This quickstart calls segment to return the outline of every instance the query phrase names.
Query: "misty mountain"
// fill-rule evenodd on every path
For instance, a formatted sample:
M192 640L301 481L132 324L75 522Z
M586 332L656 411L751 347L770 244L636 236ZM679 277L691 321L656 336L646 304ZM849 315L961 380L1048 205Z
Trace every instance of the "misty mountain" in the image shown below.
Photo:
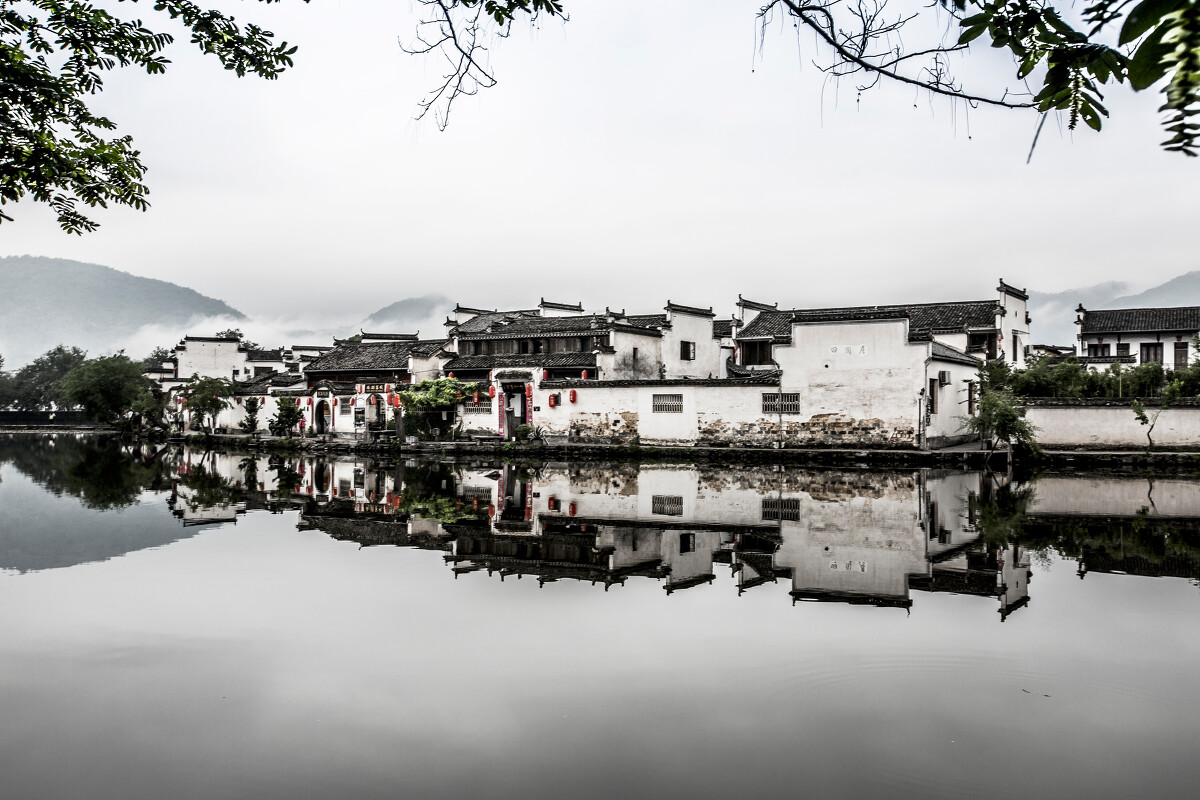
M362 323L363 330L371 332L414 332L423 324L438 324L441 316L454 305L448 297L432 294L414 298L407 298L390 304L371 314ZM427 330L422 332L423 336L430 337L440 335L441 331L440 327L436 330Z
M19 367L59 343L85 348L92 356L116 349L140 327L153 324L174 325L183 331L190 320L202 317L223 316L239 320L245 315L223 302L170 282L140 277L108 267L69 260L26 255L0 258L0 346L7 370ZM128 353L138 359L146 353Z
M1137 294L1119 296L1106 303L1103 308L1132 308L1186 306L1200 306L1200 270L1186 273L1157 286ZM1084 302L1086 308L1093 307Z
M1035 343L1070 345L1075 343L1075 309L1081 304L1088 309L1137 308L1183 306L1200 306L1200 271L1191 271L1139 293L1130 294L1130 285L1122 282L1107 282L1086 287L1053 293L1029 292L1029 312L1033 319L1032 337Z
M1073 345L1075 341L1075 310L1081 302L1087 308L1099 308L1130 290L1129 284L1123 282L1111 281L1086 287L1051 293L1029 291L1028 309L1032 319L1032 343L1044 344Z

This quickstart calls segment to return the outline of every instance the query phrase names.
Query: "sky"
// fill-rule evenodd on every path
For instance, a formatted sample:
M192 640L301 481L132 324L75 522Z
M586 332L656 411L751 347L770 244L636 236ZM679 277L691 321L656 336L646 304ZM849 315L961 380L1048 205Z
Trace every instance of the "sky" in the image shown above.
M101 210L101 231L78 238L61 233L48 209L24 203L8 210L17 220L0 228L0 255L33 254L77 259L183 284L261 318L359 319L403 297L439 293L470 307L528 307L541 298L648 312L669 300L730 311L738 295L794 307L991 297L999 277L1018 286L1051 292L1116 279L1144 288L1200 266L1193 242L1200 205L1198 161L1160 151L1159 95L1109 87L1111 117L1101 134L1067 131L1061 119L1048 122L1029 166L1025 162L1037 120L1031 113L966 108L892 86L856 96L853 78L834 86L812 64L813 38L774 26L756 50L755 3L738 0L571 0L569 21L520 27L491 54L500 85L458 103L446 132L412 118L422 95L438 83L440 64L401 52L398 41L412 41L417 9L408 3L315 0L311 5L222 2L241 22L256 21L299 48L295 67L276 82L236 77L177 37L166 76L114 73L94 104L133 136L149 169L151 211ZM981 47L963 67L974 88L1013 71L1003 54ZM148 7L136 8L150 25L177 31Z

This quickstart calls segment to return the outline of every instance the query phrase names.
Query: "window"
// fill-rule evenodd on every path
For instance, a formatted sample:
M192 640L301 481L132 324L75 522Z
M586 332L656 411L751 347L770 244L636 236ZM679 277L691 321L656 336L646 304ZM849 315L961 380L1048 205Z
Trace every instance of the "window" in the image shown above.
M695 342L685 341L680 341L680 359L684 361L693 361L696 357L696 347Z
M1140 348L1140 363L1163 363L1163 347L1162 343L1143 343Z
M1106 343L1102 344L1098 343L1088 343L1088 357L1106 357L1110 355L1110 345Z
M762 411L763 415L796 414L800 414L800 397L798 393L764 393L762 395Z
M974 416L976 405L976 386L974 382L967 382L967 416Z
M750 341L740 343L740 347L742 355L742 364L745 366L768 365L772 363L771 343L764 341Z
M695 533L680 533L680 553L689 553L695 551Z
M1116 346L1116 356L1130 356L1130 347L1129 343L1118 343Z
M652 397L652 413L683 413L683 398L682 394L654 394Z
M493 409L492 404L492 398L481 392L479 403L475 404L471 398L464 398L463 405L463 415L482 414L491 414Z
M1176 342L1174 345L1174 369L1179 370L1186 369L1188 365L1188 346L1187 342Z
M1012 335L1012 348L1011 357L1013 361L1017 360L1019 356L1018 350L1019 344L1019 339L1017 333L1014 332Z
M467 500L478 500L490 503L492 499L492 489L488 487L462 486L462 497Z
M353 412L353 397L342 397L337 399L339 410L339 415L351 415Z
M632 363L637 365L638 357L638 347L633 347L632 350Z
M796 498L785 499L771 498L762 498L761 517L763 521L777 521L781 520L792 521L800 521L800 501Z
M939 388L939 381L936 377L929 379L929 385L927 401L927 410L929 414L937 414L937 403Z
M968 340L966 352L970 353L977 352L984 352L987 350L988 340L991 336L986 333L968 333Z
M672 516L682 516L683 512L683 496L674 496L652 495L652 514Z

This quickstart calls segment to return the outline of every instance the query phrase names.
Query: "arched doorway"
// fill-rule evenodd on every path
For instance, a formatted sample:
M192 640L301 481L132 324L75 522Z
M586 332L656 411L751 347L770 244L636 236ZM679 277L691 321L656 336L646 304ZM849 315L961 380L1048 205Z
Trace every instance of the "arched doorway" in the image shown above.
M371 394L368 398L365 419L366 425L369 430L378 431L386 427L386 406L384 403L383 397L377 394Z
M317 402L314 424L317 435L322 435L331 430L333 422L331 403L326 399L321 399Z

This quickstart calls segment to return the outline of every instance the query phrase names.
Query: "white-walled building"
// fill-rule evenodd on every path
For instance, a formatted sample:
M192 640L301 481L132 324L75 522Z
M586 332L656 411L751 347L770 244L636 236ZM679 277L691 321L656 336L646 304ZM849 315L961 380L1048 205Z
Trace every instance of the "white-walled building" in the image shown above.
M1077 350L1080 362L1092 369L1107 369L1110 364L1118 363L1131 366L1158 362L1168 369L1184 369L1198 357L1194 340L1200 332L1200 307L1149 308L1141 309L1089 310L1080 305L1076 311Z

